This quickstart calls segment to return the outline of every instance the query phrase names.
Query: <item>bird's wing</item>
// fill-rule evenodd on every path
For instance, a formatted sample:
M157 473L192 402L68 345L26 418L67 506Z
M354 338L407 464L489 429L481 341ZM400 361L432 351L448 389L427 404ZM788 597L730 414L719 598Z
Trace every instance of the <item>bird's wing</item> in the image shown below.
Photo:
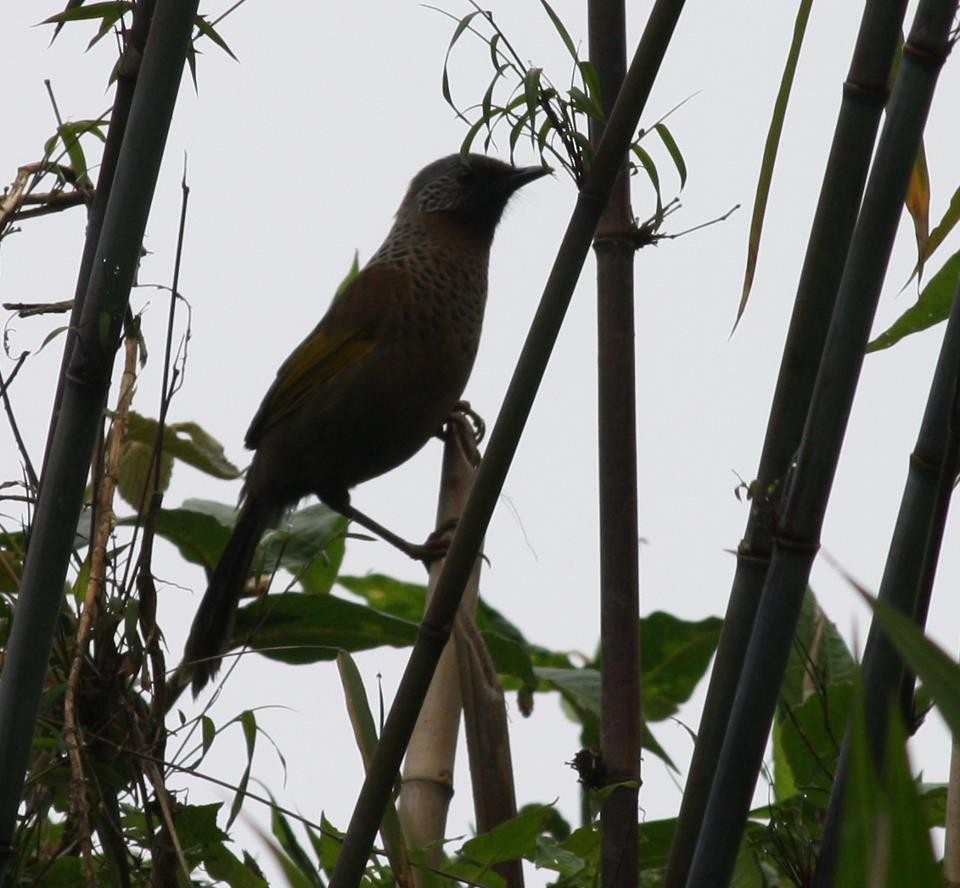
M388 305L396 294L411 286L410 274L399 266L376 264L362 269L346 288L336 297L324 317L283 363L251 423L245 439L247 448L255 449L263 434L277 422L298 408L311 393L318 390L346 369L364 360L376 347L379 329Z

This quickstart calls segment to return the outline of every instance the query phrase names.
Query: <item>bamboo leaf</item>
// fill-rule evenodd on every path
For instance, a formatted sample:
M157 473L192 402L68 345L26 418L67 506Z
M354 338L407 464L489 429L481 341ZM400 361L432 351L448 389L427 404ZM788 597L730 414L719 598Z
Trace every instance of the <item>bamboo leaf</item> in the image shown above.
M800 0L791 43L774 106L772 118L765 142L755 197L748 243L747 260L741 297L734 326L734 331L746 307L752 287L758 258L761 237L777 153L803 41L813 0Z
M908 667L920 678L926 691L946 722L954 736L960 736L960 666L936 644L926 637L917 625L886 602L877 599L862 589L857 590L873 611L875 619Z
M867 345L867 353L888 348L907 336L927 329L945 320L949 313L960 279L960 250L946 261L944 265L929 281L920 294L915 304L909 308L886 330L880 334Z
M230 56L234 61L238 61L237 57L226 42L209 21L202 15L197 15L195 22L199 34L206 37Z
M917 250L917 275L922 277L929 231L930 183L924 147L922 141L911 174L905 201L905 205L913 221Z
M109 19L113 22L133 8L133 3L128 0L110 0L103 2L81 5L76 4L71 0L64 10L45 19L38 24L63 24L68 22L95 19Z
M665 124L661 123L657 123L654 128L657 133L660 137L670 156L673 161L680 179L680 187L681 191L685 185L687 177L687 168L682 154L672 134Z
M544 8L554 27L566 47L568 52L576 63L579 63L578 53L575 45L561 19L546 0L541 0L541 4Z

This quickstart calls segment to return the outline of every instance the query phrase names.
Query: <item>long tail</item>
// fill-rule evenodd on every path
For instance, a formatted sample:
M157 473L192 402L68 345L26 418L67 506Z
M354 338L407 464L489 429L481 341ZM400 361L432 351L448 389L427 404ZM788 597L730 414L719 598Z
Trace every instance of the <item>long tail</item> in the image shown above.
M248 578L256 549L263 534L279 517L276 509L250 498L243 504L231 535L215 569L195 617L185 646L184 659L181 669L182 677L191 680L194 697L214 677L218 670L232 630L237 604Z

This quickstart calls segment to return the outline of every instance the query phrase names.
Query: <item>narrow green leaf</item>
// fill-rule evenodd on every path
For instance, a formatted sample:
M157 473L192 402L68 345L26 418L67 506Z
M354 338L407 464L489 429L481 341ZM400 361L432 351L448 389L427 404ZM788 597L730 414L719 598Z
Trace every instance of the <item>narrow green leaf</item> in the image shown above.
M658 219L662 217L663 209L659 176L656 166L652 158L640 145L635 143L631 146L631 150L637 157L651 182L655 191L657 207L656 212Z
M957 188L952 197L948 209L930 234L926 244L925 253L925 258L929 258L960 220L960 188Z
M604 117L602 109L596 102L596 101L581 90L575 87L571 87L568 92L571 103L576 110L595 120L603 121Z
M71 4L64 10L45 19L38 24L48 24L55 23L60 24L75 21L97 19L112 17L115 22L121 15L133 9L133 3L128 0L107 0L109 1L75 6Z
M541 0L541 4L544 8L554 27L575 63L579 61L577 50L575 45L561 19L546 0Z
M584 85L588 94L596 106L602 110L603 106L603 102L598 74L594 65L588 61L582 61L578 63L578 68Z
M301 878L296 880L296 884L313 886L313 888L325 888L324 883L320 877L318 870L300 844L292 828L284 815L275 805L271 811L271 830L291 863L295 868ZM289 870L285 867L288 874Z
M200 35L205 36L231 57L234 61L238 61L237 57L226 42L213 26L203 15L198 14L195 19L195 25Z
M880 334L867 345L867 353L888 348L907 336L927 329L945 320L949 314L960 279L960 250L950 257L939 271L929 280L915 303L909 308L886 330Z
M524 96L528 113L534 116L539 106L540 88L540 84L542 73L542 68L534 67L529 69L524 77L523 82Z
M755 197L748 243L747 261L741 297L734 326L735 330L746 307L752 286L758 258L760 242L773 173L789 100L813 0L800 0L791 43L775 103L770 126L766 138Z
M687 177L687 168L681 152L672 134L665 124L661 123L657 123L654 127L671 157L677 170L680 180L681 191L685 185Z
M245 767L237 787L228 817L227 828L228 830L240 812L245 798L251 770L256 741L257 731L255 713L251 710L244 710L238 718L241 725L245 741L247 758Z
M922 681L926 691L947 723L954 736L960 736L960 666L938 646L926 637L914 623L886 602L877 599L862 590L857 589L871 608L880 627L888 637L905 663Z

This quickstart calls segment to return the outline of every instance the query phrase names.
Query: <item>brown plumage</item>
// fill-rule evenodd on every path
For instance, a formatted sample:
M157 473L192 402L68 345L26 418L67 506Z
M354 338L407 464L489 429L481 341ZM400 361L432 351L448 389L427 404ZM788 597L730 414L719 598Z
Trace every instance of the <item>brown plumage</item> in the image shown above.
M186 645L184 670L196 693L215 675L230 634L236 605L249 574L255 550L263 533L300 499L313 493L332 508L377 527L350 507L349 490L357 484L391 470L413 456L438 430L462 395L476 356L486 298L489 252L496 226L510 197L517 189L548 172L543 167L519 168L479 155L451 155L428 165L414 177L384 243L344 291L333 302L318 325L281 366L246 434L245 445L256 451L246 479L237 522L199 608Z

